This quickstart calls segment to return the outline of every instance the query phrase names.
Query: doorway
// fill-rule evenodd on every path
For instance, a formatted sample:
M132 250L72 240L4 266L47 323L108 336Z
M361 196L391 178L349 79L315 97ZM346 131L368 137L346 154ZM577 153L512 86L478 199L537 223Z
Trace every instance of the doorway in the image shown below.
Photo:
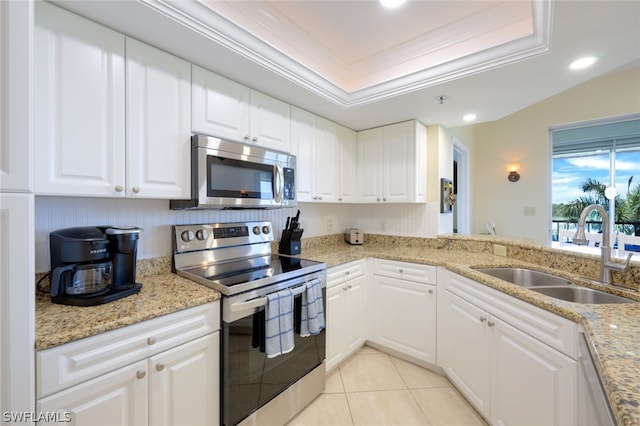
M470 190L469 151L459 140L453 137L453 169L454 193L456 196L456 202L453 209L453 232L461 234L470 234Z

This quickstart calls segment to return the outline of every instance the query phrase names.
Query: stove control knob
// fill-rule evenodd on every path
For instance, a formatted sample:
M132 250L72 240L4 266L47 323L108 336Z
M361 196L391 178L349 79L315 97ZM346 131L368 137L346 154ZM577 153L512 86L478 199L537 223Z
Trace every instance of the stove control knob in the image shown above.
M198 240L204 240L208 238L209 234L207 230L205 229L200 229L196 231L195 235Z
M258 226L254 226L252 230L255 235L259 235L261 231L260 232L260 227Z
M188 242L192 241L195 237L195 235L193 231L189 230L185 231L184 230L181 234L181 238L184 242Z
M269 234L270 230L269 226L266 225L262 227L262 232L265 234Z

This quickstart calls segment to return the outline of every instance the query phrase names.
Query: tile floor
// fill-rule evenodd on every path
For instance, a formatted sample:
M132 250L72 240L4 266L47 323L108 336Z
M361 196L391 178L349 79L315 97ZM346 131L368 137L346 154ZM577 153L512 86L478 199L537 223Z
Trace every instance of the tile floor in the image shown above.
M326 390L291 421L286 426L349 426L397 425L402 426L423 425L455 425L464 426L487 425L479 415L456 390L446 378L428 370L366 346L327 376Z

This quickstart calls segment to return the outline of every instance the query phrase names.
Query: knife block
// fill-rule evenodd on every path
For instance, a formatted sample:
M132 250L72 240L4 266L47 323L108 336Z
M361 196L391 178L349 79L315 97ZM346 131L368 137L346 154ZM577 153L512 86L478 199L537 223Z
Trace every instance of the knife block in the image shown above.
M281 239L279 245L279 252L284 254L293 255L301 253L301 237L304 229L297 229L295 230L283 230Z

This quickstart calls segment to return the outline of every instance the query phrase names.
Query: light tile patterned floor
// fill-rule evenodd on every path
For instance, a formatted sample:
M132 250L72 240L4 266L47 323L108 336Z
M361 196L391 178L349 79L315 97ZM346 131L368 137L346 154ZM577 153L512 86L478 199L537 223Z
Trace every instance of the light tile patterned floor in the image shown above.
M291 421L286 426L372 426L376 425L421 426L481 426L486 424L477 413L456 390L447 379L433 372L366 346L328 376L325 391Z

